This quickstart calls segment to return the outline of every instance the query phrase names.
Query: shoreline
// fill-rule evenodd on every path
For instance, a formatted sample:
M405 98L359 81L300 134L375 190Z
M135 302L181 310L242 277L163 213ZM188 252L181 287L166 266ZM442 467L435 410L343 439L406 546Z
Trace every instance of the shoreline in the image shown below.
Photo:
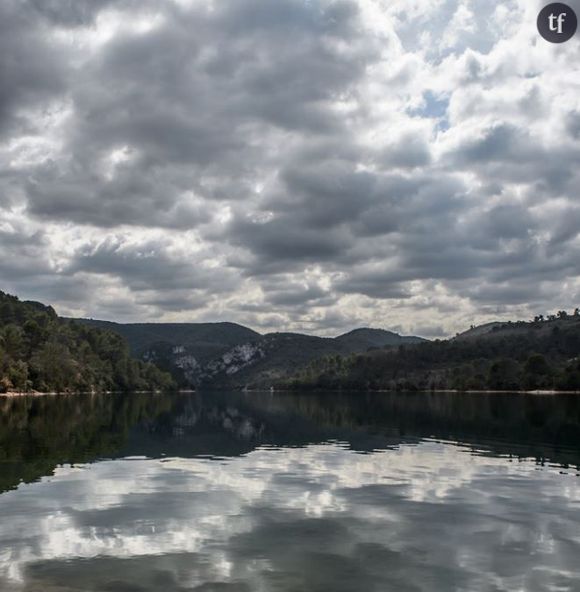
M408 394L415 393L443 393L466 394L482 394L486 395L493 394L510 394L543 395L575 394L580 396L580 390L469 390L447 389L437 389L417 390L413 391L409 390L377 389L360 390L338 389L276 389L272 390L268 389L248 389L239 392L251 393L256 392L263 393L267 392L272 393L404 393ZM204 392L219 392L222 390L233 390L231 389L215 389Z
M407 391L386 389L366 390L334 390L330 389L320 390L305 390L277 389L273 390L267 389L248 389L244 390L228 389L210 389L203 391L198 391L191 389L183 389L175 391L166 391L171 393L186 394L192 394L198 392L219 392L228 391L246 393L282 393L286 394L297 393L405 393L423 393L476 394L488 395L497 394L515 394L541 396L568 395L580 395L580 390L472 390L438 389L419 391ZM92 391L70 392L47 392L33 391L27 392L9 391L0 394L0 398L59 396L111 395L128 394L163 394L165 391Z
M0 398L3 397L7 398L26 397L62 396L75 396L98 395L140 394L161 394L165 392L179 393L182 394L195 393L195 390L188 390L166 391L156 390L154 391L90 391L68 392L52 392L30 391L8 391L0 394Z

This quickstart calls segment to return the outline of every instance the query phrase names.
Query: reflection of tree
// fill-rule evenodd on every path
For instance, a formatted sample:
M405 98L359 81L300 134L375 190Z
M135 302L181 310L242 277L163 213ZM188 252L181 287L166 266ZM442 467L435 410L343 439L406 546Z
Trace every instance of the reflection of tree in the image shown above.
M115 453L126 439L129 428L139 422L152 418L169 408L172 399L156 395L66 395L60 396L0 398L0 492L14 487L21 481L28 482L51 473L58 464L85 462Z
M239 393L102 395L0 398L0 492L14 487L21 481L29 482L52 473L58 464L88 462L99 458L137 455L194 457L199 456L233 456L248 453L260 445L297 446L334 440L346 441L356 451L370 451L428 437L460 441L493 454L533 457L542 462L547 460L563 464L577 465L580 452L580 397L569 395L543 397L515 394L415 393Z
M430 393L375 393L281 394L273 396L266 394L253 394L246 396L257 408L269 410L270 414L285 414L290 424L298 426L298 419L290 420L292 414L297 418L307 418L320 429L334 430L333 437L348 441L355 448L359 445L365 446L363 434L375 434L372 444L379 446L376 435L398 439L431 437L461 441L474 446L481 446L493 453L532 457L541 462L546 460L576 465L580 456L580 398L574 395L536 396L517 394Z

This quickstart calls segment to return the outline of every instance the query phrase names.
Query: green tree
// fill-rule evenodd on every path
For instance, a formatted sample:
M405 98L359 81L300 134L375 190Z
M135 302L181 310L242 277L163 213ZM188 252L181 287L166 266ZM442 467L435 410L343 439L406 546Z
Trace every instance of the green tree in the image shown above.
M0 390L16 389L20 390L33 389L41 391L153 390L174 388L174 384L170 376L152 365L131 358L127 344L120 336L114 333L58 318L53 309L36 302L21 302L16 297L0 292Z

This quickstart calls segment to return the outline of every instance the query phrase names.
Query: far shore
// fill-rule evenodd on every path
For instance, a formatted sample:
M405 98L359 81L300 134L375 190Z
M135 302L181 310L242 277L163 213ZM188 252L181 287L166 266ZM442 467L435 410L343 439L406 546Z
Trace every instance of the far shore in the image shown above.
M332 392L339 393L434 393L478 394L516 394L539 395L578 394L580 394L579 390L470 390L448 389L406 390L382 389L354 390L342 389L265 389L246 389L240 392L253 393L251 392L302 393L328 393ZM216 391L221 389L212 389Z
M477 390L431 389L420 391L409 391L385 389L365 390L322 390L306 389L302 390L278 389L247 389L243 390L231 389L210 389L200 392L215 392L226 391L250 393L272 393L272 392L289 394L294 393L374 393L434 393L477 394L487 395L494 394L515 394L543 396L556 395L580 395L580 391L576 390ZM187 389L181 389L174 391L93 391L72 392L8 391L0 394L0 398L57 396L64 395L137 394L160 394L167 392L186 394L192 394L199 391Z
M112 394L110 395L119 394L160 394L164 392L193 393L197 391L193 390L187 390L165 391L157 390L155 391L89 391L69 392L71 391L55 392L27 391L14 391L0 392L0 397L37 397L48 396L71 395L91 395Z

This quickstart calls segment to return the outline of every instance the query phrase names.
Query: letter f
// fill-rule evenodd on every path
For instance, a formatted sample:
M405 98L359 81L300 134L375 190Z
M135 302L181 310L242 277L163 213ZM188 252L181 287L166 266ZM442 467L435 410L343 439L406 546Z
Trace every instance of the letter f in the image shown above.
M558 16L557 20L558 26L557 30L558 34L561 34L563 31L563 23L565 19L566 15L566 13L560 13Z

